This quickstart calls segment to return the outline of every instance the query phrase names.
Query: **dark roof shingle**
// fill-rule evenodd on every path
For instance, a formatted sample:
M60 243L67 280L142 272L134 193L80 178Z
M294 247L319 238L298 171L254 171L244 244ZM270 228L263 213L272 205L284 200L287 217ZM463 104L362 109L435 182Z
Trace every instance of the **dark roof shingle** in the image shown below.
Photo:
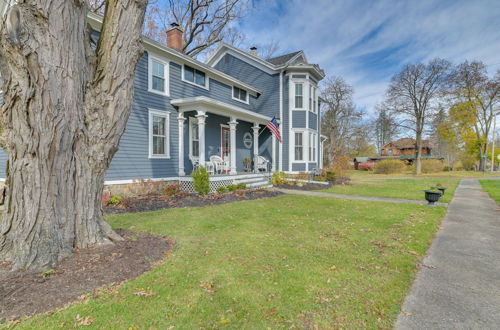
M268 59L266 59L266 61L274 65L278 65L276 66L282 65L286 63L300 52L301 51L297 51L295 52L294 52L276 57Z

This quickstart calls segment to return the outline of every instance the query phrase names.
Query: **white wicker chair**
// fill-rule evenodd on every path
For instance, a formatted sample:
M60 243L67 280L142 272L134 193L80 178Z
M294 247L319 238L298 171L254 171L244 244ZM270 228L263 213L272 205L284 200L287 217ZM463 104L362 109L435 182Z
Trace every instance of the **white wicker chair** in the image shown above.
M214 164L215 168L215 173L221 173L224 171L229 171L230 169L229 164L228 162L223 160L220 156L217 156L213 155L215 156L210 156L210 161Z
M261 172L259 171L264 170L265 173L266 171L267 173L268 169L269 160L262 156L256 156L255 158L254 165L256 172Z

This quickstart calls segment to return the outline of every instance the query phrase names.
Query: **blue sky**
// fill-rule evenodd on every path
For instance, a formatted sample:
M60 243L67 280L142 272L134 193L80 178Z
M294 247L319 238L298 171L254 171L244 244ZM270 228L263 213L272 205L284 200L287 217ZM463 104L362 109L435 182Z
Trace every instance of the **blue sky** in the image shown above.
M246 35L246 43L251 44L265 44L277 39L281 46L279 54L304 49L309 62L320 64L328 75L340 75L355 88L355 104L371 113L376 103L382 100L390 77L399 71L403 65L439 57L455 62L470 60L481 60L488 65L490 74L500 68L500 0L409 0L380 0L376 1L360 0L292 0L288 1L270 0L253 0L251 10L239 24Z

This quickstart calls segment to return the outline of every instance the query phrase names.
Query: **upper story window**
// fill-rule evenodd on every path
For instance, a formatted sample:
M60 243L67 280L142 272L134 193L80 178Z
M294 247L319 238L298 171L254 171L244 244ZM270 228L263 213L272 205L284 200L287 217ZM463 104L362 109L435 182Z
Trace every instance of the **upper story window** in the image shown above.
M248 104L248 94L246 90L233 86L233 99L243 102Z
M164 95L168 95L168 62L150 55L149 58L148 69L149 73L148 86L148 91Z
M295 132L294 137L294 160L297 161L302 161L303 159L303 149L304 151L303 144L303 132Z
M295 98L294 108L297 109L303 109L303 88L304 84L302 83L295 83L295 89L294 87L295 94Z
M164 111L149 110L149 158L170 158L169 147L169 113Z
M317 99L317 88L313 87L313 108L312 108L314 113L317 113L317 102L318 104Z
M184 65L183 74L183 80L185 81L199 86L208 89L206 76L204 72L198 70L186 65Z

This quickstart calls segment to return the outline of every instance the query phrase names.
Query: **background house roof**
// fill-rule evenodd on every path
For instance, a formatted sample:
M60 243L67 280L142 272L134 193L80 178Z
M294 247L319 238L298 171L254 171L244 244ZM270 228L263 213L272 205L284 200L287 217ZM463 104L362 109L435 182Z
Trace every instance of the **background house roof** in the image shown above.
M401 138L401 139L388 143L384 148L390 145L392 145L397 148L400 149L408 149L415 148L415 139L409 138ZM429 140L422 140L422 148L432 148L431 144L430 144Z
M274 65L279 66L286 64L286 63L302 51L297 51L287 54L286 54L268 59L266 61Z

